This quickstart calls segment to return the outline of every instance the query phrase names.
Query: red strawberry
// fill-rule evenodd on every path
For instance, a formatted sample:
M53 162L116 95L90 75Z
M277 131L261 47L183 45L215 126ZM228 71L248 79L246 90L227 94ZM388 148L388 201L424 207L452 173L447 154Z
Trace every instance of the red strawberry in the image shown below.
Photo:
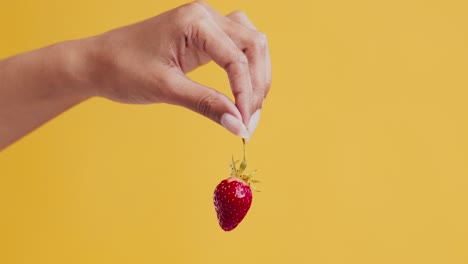
M251 205L252 199L252 192L249 184L258 181L250 179L255 171L248 174L243 174L247 164L245 157L238 170L233 159L231 166L231 177L222 181L217 186L214 192L214 204L220 226L225 231L233 230L245 217Z
M246 215L251 205L252 199L252 193L249 185L245 181L240 178L234 176L222 181L216 188L214 194L214 204L220 226L225 231L229 231L235 228L243 219Z

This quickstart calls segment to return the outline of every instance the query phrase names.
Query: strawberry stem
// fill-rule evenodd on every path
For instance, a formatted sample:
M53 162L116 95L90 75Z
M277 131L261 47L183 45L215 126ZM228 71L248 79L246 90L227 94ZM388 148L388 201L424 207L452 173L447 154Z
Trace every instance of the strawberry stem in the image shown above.
M239 167L239 175L243 175L243 173L245 170L247 166L246 153L245 155L246 151L246 143L244 138L242 138L243 146L243 159Z
M245 138L242 138L243 146L243 160L246 160L246 143Z

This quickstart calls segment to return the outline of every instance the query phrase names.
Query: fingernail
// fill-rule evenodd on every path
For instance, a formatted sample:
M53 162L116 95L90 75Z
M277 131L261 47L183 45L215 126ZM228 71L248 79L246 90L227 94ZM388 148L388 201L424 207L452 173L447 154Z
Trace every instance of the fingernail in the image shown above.
M252 136L258 125L258 123L260 119L261 110L259 108L251 117L248 127L248 131L250 134L250 136Z
M220 121L221 125L227 129L227 130L236 135L243 138L248 139L250 138L250 135L247 129L243 123L238 119L232 115L227 113L223 114Z

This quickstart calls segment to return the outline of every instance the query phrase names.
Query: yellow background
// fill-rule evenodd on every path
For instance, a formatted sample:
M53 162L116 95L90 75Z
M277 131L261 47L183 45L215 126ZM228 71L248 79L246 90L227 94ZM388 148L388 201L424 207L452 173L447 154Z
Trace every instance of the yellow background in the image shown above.
M221 127L194 113L169 105L136 106L119 104L100 99L92 99L72 109L0 153L0 263L139 263L451 263L468 263L468 21L466 1L366 1L326 0L304 1L214 1L210 4L224 14L242 8L269 38L273 65L273 87L265 106L259 128L248 147L249 165L259 169L262 193L255 193L251 211L236 230L227 234L219 228L212 203L212 192L219 181L228 176L231 154L241 156L241 142ZM85 37L150 17L179 5L185 1L115 0L92 1L17 0L2 2L0 12L0 58L63 40ZM230 91L225 74L212 64L189 74L195 79L225 92Z

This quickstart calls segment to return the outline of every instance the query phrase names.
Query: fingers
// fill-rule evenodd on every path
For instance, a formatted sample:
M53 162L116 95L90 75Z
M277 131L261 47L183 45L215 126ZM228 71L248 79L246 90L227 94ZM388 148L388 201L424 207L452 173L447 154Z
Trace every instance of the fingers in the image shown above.
M189 79L181 72L179 73L176 72L171 74L167 78L167 86L172 88L170 93L167 99L168 103L179 105L187 108L199 113L224 126L227 130L236 135L243 138L249 139L250 135L245 125L241 122L242 117L239 111L232 101L223 94L215 90L202 85Z
M264 92L264 97L266 97L268 93L271 86L272 72L271 60L269 50L268 43L266 43L265 52L265 58L264 62L265 66L264 73L264 85L266 88ZM256 31L257 30L253 23L252 23L244 12L240 11L236 11L231 13L226 17L246 27Z
M252 84L253 94L251 109L252 114L259 110L262 106L265 94L266 86L265 78L266 66L265 56L266 52L266 38L263 34L248 28L234 21L230 21L229 20L227 30L232 38L236 39L237 45L241 47L248 60L249 72ZM249 129L251 125L249 120L247 120L248 127ZM255 129L254 124L252 124L252 129Z
M257 111L252 116L247 127L252 136L257 127L260 117L260 109L263 105L263 101L267 95L271 85L271 63L266 36L261 33L260 37L265 39L260 39L260 49L256 53L251 51L253 49L246 49L249 62L252 61L256 62L250 65L250 72L252 77L254 94L255 94L257 98L261 100L260 104ZM226 16L231 20L238 23L243 26L252 30L257 31L256 28L244 13L240 11L236 11Z
M247 57L252 89L252 97L247 109L240 109L243 116L243 120L252 135L256 128L260 114L260 110L263 104L263 101L269 89L271 81L271 65L266 36L258 31L256 29L244 13L238 11L231 14L227 17L220 14L207 4L203 2L199 2L205 7L219 26L245 55Z
M249 62L246 56L238 46L233 41L218 25L213 19L204 19L192 25L187 33L187 41L195 46L203 52L209 55L215 63L224 68L228 75L232 91L236 101L236 104L242 116L243 123L246 124L253 113L253 94L252 83L250 75Z

